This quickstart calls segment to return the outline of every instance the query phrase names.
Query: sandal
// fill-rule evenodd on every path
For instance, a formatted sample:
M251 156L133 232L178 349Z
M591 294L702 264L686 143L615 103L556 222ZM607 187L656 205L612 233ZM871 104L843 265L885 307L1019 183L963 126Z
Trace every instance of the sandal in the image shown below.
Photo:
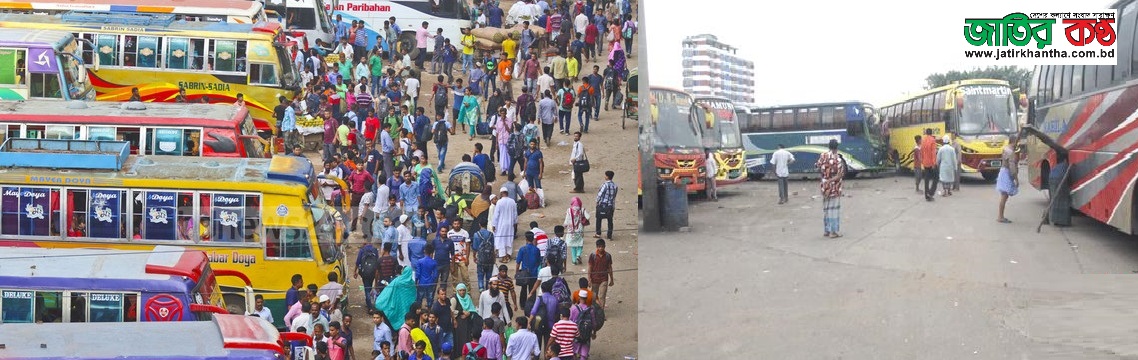
M1001 219L998 219L997 222L1002 223L1011 223L1013 222L1005 218Z
M830 235L830 238L840 238L844 236L838 233L834 233Z

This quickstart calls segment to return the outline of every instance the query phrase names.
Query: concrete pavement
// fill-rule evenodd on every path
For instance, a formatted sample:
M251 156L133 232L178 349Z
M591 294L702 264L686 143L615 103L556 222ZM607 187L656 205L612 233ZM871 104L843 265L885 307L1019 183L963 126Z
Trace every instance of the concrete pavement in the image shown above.
M1138 348L1132 340L1138 331L1138 265L1138 240L1080 216L1069 229L1045 226L1040 234L1034 232L1046 203L1045 194L1026 187L1009 202L1007 216L1013 224L995 223L998 196L992 184L967 179L960 193L928 203L913 190L911 177L846 180L841 239L823 238L817 181L791 181L791 203L778 206L775 181L762 181L722 188L720 202L693 201L690 210L691 233L651 234L642 250L648 271L640 276L641 353L644 358L700 358L875 359L997 359L1014 358L1097 359L1138 357Z

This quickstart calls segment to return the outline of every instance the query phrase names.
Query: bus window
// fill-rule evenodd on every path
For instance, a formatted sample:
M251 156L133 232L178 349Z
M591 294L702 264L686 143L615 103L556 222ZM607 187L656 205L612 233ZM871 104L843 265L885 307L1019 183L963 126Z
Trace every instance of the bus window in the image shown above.
M256 243L260 242L260 202L260 196L256 195L245 195L245 207L244 212L245 218L244 241L249 242Z
M186 144L184 137L185 133L184 129L169 128L153 128L148 131L146 153L152 155L184 155Z
M218 193L214 195L211 219L212 217L211 226L212 229L211 236L212 241L229 242L239 242L244 240L245 212L246 212L245 201L245 196L238 194L232 194Z
M61 95L58 75L53 73L48 74L38 73L32 73L30 77L31 82L30 87L30 97L47 98L62 98L62 93Z
M307 230L299 228L268 227L266 230L266 258L312 259L312 251Z
M1 313L0 322L5 323L29 323L33 322L35 291L23 291L5 290L0 293L0 315Z
M136 322L138 313L138 300L137 302L138 294L126 294L124 297L124 315L123 322Z
M0 69L6 69L0 72L0 85L22 85L26 68L25 64L26 50L18 49L0 49Z
M244 66L238 66L237 62L245 58L239 55L245 54L246 42L233 40L214 40L210 39L210 47L209 60L214 64L213 71L219 71L234 72L244 68Z
M278 82L274 65L270 64L262 64L255 63L250 64L249 79L249 83L252 85L277 85Z
M205 39L189 39L189 45L188 54L191 68L200 70L203 69L210 70L205 67Z
M5 124L0 124L0 143L6 141L9 136L15 137L19 137L19 125Z
M123 294L119 293L91 293L88 300L89 314L89 322L122 322L124 306L123 301Z
M95 43L95 34L87 33L81 34L76 34L76 37L80 37L87 41L80 41L82 48L82 52L81 56L84 64L94 64L93 55L95 49L92 49L90 44Z
M145 240L178 240L177 214L178 210L176 205L177 193L160 191L140 192L140 199L136 198L133 217L140 233Z
M197 221L193 218L194 210L193 194L188 192L178 194L178 240L187 240L192 241L197 239L198 229Z
M185 130L184 143L182 154L188 156L197 156L200 154L201 134L201 130L195 129L188 130Z
M79 126L67 125L52 125L46 126L45 133L45 139L78 140L80 135Z
M62 310L62 292L36 291L36 323L60 323L63 321Z
M88 194L89 190L83 189L72 189L67 191L67 207L71 212L67 218L65 225L68 237L87 237L87 232L86 215L88 211Z
M99 61L98 63L102 66L114 66L121 65L118 61L118 41L119 43L118 35L102 34L98 34L96 44Z
M69 322L74 323L80 323L87 322L87 293L79 292L70 292L70 317Z
M162 38L153 36L140 36L138 40L137 67L153 68L157 68L159 63L158 59L160 54L162 53Z
M52 201L58 198L58 189L31 187L3 187L0 197L0 234L6 235L49 236L52 231L58 231L58 205Z
M116 128L116 140L129 142L131 147L131 154L139 154L141 136L141 132L140 128L127 128L123 127L121 128Z
M98 127L92 126L87 128L87 140L96 141L112 141L116 140L116 129L113 127Z
M185 38L177 38L171 37L167 40L168 42L166 51L166 67L170 69L185 69L189 68L189 39Z
M125 222L122 217L126 212L125 191L109 189L107 190L90 190L89 195L90 201L86 218L87 222L87 236L93 238L126 239Z
M310 30L315 30L317 22L315 10L311 8L299 8L291 7L286 9L287 13L287 23L289 29Z

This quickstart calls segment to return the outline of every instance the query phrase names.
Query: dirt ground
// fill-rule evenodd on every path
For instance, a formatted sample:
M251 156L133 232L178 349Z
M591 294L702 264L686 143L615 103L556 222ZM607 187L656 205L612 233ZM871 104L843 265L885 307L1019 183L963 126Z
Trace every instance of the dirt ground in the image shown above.
M590 216L594 216L596 196L607 169L616 172L615 181L619 187L614 223L615 232L612 241L607 242L607 250L614 257L615 283L608 292L607 321L591 348L591 359L621 359L627 357L637 358L638 325L636 312L638 275L638 258L636 186L636 119L627 119L626 128L621 128L621 109L602 110L599 120L595 118L590 125L590 132L582 137L592 168L585 176L586 193L572 195L571 167L568 160L572 142L571 135L554 134L552 147L542 149L546 163L543 185L546 197L546 208L529 210L519 218L519 224L537 221L540 227L551 233L554 226L563 223L566 210L573 195L580 196ZM354 352L356 359L371 359L372 327L369 316L361 305L364 299L359 280L349 278L348 283L350 306L346 313L353 315ZM478 136L472 142L463 133L450 137L447 159L448 168L458 163L462 154L473 154L474 142L480 142L489 150L489 136ZM419 98L420 104L430 104L430 88L435 82L435 74L424 73ZM351 234L346 255L349 263L353 263L362 241L359 232ZM576 279L587 271L586 265L569 265L569 273L562 276L576 289ZM586 233L584 256L595 250L594 227L590 226ZM627 61L629 69L637 67L636 50L639 42L634 40L633 48L627 52L635 55ZM582 68L591 71L592 65L599 65L603 69L607 63L583 61ZM521 80L514 80L514 95L521 95ZM316 164L320 164L319 154L310 152L306 155ZM428 153L432 158L431 162L437 166L437 155L432 145ZM524 237L519 237L514 246L515 251L525 244ZM501 1L503 9L507 11L514 1ZM577 131L576 112L574 108L572 131ZM438 178L445 184L449 173L443 172ZM476 279L475 268L470 266L470 279ZM501 184L504 178L499 176L494 186ZM455 71L456 77L466 79L460 72ZM519 232L527 226L519 225Z

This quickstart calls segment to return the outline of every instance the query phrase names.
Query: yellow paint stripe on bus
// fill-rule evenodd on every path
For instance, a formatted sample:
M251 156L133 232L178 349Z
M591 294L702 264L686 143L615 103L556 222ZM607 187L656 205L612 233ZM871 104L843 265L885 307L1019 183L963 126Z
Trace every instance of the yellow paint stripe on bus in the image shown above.
M9 3L9 4L4 7L6 7L12 9L33 9L33 7L31 3Z
M136 11L140 13L174 13L174 7L158 6L138 6Z

